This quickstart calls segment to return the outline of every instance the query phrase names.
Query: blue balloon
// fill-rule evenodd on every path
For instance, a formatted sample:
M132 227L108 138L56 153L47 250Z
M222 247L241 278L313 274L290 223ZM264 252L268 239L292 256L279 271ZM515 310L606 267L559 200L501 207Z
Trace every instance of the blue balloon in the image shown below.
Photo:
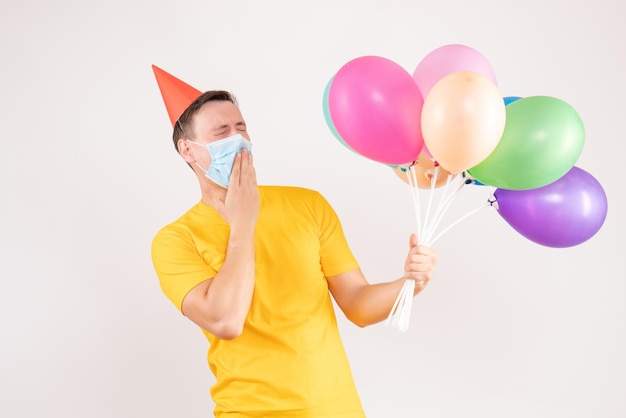
M508 96L503 98L505 106L513 102L522 98L523 97L513 96Z
M471 184L479 186L483 186L487 185L477 180L471 176L469 172L464 171L463 173L462 171L462 175L465 179L464 183L468 185Z

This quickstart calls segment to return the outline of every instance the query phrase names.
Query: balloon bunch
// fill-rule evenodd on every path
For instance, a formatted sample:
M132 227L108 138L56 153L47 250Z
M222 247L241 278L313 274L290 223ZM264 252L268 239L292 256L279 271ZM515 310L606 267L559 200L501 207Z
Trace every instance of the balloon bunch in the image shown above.
M482 207L495 207L502 218L523 236L536 243L551 247L570 247L588 240L600 229L606 217L607 199L602 186L592 175L574 165L582 152L585 138L583 123L575 110L562 100L550 96L503 97L498 88L494 71L486 58L473 48L457 43L437 48L424 57L411 74L389 59L377 56L363 56L347 62L329 81L324 91L323 106L326 123L336 139L348 149L369 159L388 165L395 174L411 186L420 244L431 245L452 226L476 211L472 211L435 236L435 231L456 194L467 184L477 184L495 187L493 194ZM407 329L414 286L414 280L406 280L387 321L394 317L393 325L403 331ZM423 224L418 188L431 190ZM438 208L431 211L433 193L437 187L443 189Z

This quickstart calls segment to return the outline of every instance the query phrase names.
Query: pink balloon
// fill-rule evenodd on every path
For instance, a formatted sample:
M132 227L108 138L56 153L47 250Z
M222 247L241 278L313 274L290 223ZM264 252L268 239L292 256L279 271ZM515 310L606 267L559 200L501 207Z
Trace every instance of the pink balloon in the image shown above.
M459 44L450 44L438 48L432 51L422 59L414 71L413 76L424 98L441 78L452 73L460 71L471 71L482 75L490 79L493 83L497 85L495 73L486 58L473 48Z
M329 112L337 132L350 148L365 157L381 163L398 165L409 163L417 159L423 144L421 129L421 111L423 104L423 98L418 87L411 75L399 65L388 59L375 56L365 56L348 61L335 75L329 91Z
M425 142L424 141L423 149L422 147L421 153L428 157L430 159L434 159L433 155L432 154L428 149Z

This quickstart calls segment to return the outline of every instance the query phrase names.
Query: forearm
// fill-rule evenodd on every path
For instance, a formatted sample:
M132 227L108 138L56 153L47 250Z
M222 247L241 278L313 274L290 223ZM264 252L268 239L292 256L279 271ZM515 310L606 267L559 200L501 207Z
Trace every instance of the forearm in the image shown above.
M404 276L400 279L390 282L358 287L351 305L352 315L351 320L361 326L373 324L387 318L405 283L413 284L413 297L421 292L429 282L436 264L436 254L432 249L417 244L417 236L412 234L409 241L410 248L404 267Z
M220 329L227 334L237 334L241 332L251 303L255 279L255 256L253 235L242 237L244 236L231 235L224 263L217 274L211 281L206 293L204 303L207 322L211 323L218 334Z
M254 289L254 273L255 267L254 256L254 233L242 236L231 231L231 235L223 264L218 273L211 279L204 281L187 293L182 305L183 313L195 323L212 334L219 338L228 340L236 337L243 332L243 326L249 311Z
M357 325L362 327L379 322L387 318L406 281L410 279L415 285L413 296L421 292L429 282L436 263L436 254L429 248L422 246L418 246L415 234L411 234L410 243L411 248L407 257L403 277L393 281L375 284L369 284L360 269L355 269L336 275L327 277L329 289L337 303L348 319Z
M359 326L363 327L377 323L387 318L400 292L405 280L403 278L389 282L374 284L370 284L363 286L356 292L346 315L350 320Z

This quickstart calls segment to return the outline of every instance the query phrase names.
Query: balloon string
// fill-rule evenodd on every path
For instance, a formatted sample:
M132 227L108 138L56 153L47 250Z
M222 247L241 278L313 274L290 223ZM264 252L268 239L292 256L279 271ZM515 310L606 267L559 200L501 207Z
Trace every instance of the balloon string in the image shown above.
M432 235L432 230L433 226L432 224L432 220L427 217L425 220L426 226L424 229L424 233L422 237L421 242L425 245L429 245L430 236ZM430 190L429 202L429 206L432 205L432 200L434 196L435 192L436 182L438 178L439 174L439 167L440 166L436 165L434 175L431 179ZM435 212L435 219L439 210L438 208ZM439 206L442 205L440 201Z
M393 327L402 332L408 330L412 305L413 295L415 287L415 280L411 279L407 279L404 283L385 323L386 326L391 322Z
M425 215L425 227L423 232L424 236L420 234L419 238L424 244L425 242L424 240L429 230L429 219L432 203L436 181L436 177L438 172L438 166L436 166L435 171L435 175L431 179L430 191L429 196L427 207Z
M445 186L443 190L443 192L441 196L440 205L440 207L447 198L450 189L450 185L454 177L451 173L447 177Z
M403 297L402 309L399 314L397 318L397 322L396 326L400 332L405 332L409 328L410 317L412 306L413 294L415 286L415 280L411 279L407 279L403 284L402 299Z
M449 192L452 175L448 175L445 186L441 195L438 207L432 219L427 220L428 227L424 235L423 244L429 246L431 245L431 239L435 229L438 224L438 219L440 219L445 211L446 204L449 203L454 195L454 193L449 197ZM434 190L430 192L434 195Z
M419 237L420 230L422 229L421 214L421 203L416 175L415 173L414 164L413 164L406 170L407 178L409 183L410 189L414 204L414 209L416 221L416 232Z
M407 330L409 324L412 305L412 300L415 287L415 281L411 279L405 280L399 293L385 322L386 326L391 322L392 326L402 332ZM409 184L414 205L418 238L421 234L421 209L419 191L417 179L414 167L416 163L412 163L405 172Z
M402 288L396 299L385 322L385 325L388 326L394 315L395 314L399 304L400 304L402 292ZM394 328L395 326L395 320L394 322ZM404 283L403 286L404 288Z
M415 288L415 280L411 279L406 279L384 324L388 326L391 321L392 326L402 332L408 330L412 305L413 296ZM405 172L411 191L412 198L414 203L418 240L423 237L423 232L422 227L427 225L422 225L421 220L421 201L419 193L419 185L416 174L415 165L417 161L409 166ZM436 170L435 177L431 178L431 192L434 191L438 174ZM432 192L428 204L428 212L432 204ZM428 213L425 218L428 219Z
M484 204L467 213L448 226L435 237L432 242L431 245L435 243L438 239L453 227L470 216L476 213L482 209L491 206L491 202L488 202Z
M437 212L436 213L432 227L430 228L426 238L428 243L427 245L430 245L432 236L438 225L440 220L444 216L441 209L444 205L444 202L446 202L450 184L451 180L453 176L449 173L447 177L444 189L441 194Z
M489 202L465 215L450 225L432 239L437 228L456 197L468 182L464 178L455 189L451 187L454 175L448 175L436 209L432 212L434 194L439 173L439 166L435 166L434 176L430 178L430 193L423 223L421 218L420 193L414 163L405 170L415 208L415 214L419 241L425 245L431 246L442 236L453 227L482 208L491 205ZM386 320L385 325L391 324L395 328L402 332L408 330L415 287L415 280L406 278Z
M430 224L429 232L427 237L428 243L427 245L431 246L433 242L432 241L432 237L436 229L439 225L445 214L448 210L458 194L463 188L467 183L463 181L454 192L450 196L442 197L438 210L436 214Z
M421 213L421 208L418 183L416 175L416 171L414 167L417 162L415 162L409 167L410 173L409 177L409 171L407 171L407 177L409 178L409 182L414 201L415 208L415 212L417 223L417 228L416 232L419 238L422 232Z

